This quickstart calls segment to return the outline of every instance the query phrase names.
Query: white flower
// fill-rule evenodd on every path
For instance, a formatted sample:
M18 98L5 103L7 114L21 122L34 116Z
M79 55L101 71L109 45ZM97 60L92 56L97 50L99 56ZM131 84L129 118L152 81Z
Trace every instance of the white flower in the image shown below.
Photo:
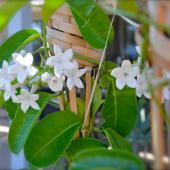
M28 77L36 75L38 71L35 67L32 66L33 62L33 57L31 53L26 53L23 57L23 55L20 54L22 53L14 53L12 54L13 58L14 61L16 63L12 65L10 69L10 72L16 74L18 82L21 83L23 83L26 79Z
M63 73L64 70L66 70L70 69L74 67L73 63L71 61L73 57L73 53L71 49L68 50L63 53L62 54L62 50L59 46L55 45L54 46L54 52L55 56L51 56L47 61L47 65L52 66L54 67L54 71L56 76L59 77L61 77Z
M11 98L12 98L13 102L17 102L18 100L18 99L16 95L16 86L10 86L10 88L9 89L5 89L4 94L4 100L7 101Z
M38 94L34 94L31 92L33 92L32 88L30 92L29 91L25 89L21 89L21 93L18 97L17 95L18 99L18 103L21 103L21 110L25 113L27 112L30 107L31 107L36 110L40 110L40 108L38 104L35 102L39 99L39 95Z
M138 85L137 84L135 77L139 74L139 67L135 65L132 65L129 60L124 60L122 63L121 67L116 68L112 70L111 75L115 77L116 79L116 85L118 89L123 89L125 86L126 85L132 88L134 88Z
M54 92L62 91L63 87L64 76L63 78L63 76L59 77L50 75L50 74L46 72L42 74L41 78L42 82L46 82L51 90Z
M9 70L10 67L6 61L3 61L2 68L0 70L0 88L9 89L10 89L11 83L15 78L15 76L12 72L11 74Z
M69 89L70 90L75 86L79 88L84 88L84 86L80 78L87 70L88 69L78 69L78 63L75 61L73 61L74 65L74 68L71 69L66 71L65 74L67 77L67 86Z
M137 77L137 81L136 94L139 98L140 97L143 95L147 98L150 99L151 97L151 95L148 89L148 81L147 83L146 79L144 75L144 72L143 74L139 74Z

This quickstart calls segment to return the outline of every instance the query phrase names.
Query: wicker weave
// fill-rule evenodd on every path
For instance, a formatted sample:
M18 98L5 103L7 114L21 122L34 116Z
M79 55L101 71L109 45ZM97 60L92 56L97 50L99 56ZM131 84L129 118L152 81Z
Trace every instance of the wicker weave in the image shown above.
M77 26L70 10L67 4L64 4L61 8L57 10L57 11L51 18L48 24L47 31L48 42L51 44L57 44L63 48L64 49L72 48L74 52L80 54L80 55L95 59L100 60L102 54L101 50L97 50L89 46L88 44L83 38ZM94 63L91 63L87 61L79 59L77 59L79 63L80 64L84 66L94 66Z

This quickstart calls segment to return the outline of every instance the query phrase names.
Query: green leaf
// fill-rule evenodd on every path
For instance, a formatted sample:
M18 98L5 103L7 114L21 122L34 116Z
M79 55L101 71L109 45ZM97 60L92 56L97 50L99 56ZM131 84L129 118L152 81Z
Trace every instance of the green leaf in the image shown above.
M107 138L109 142L111 147L112 147L113 150L120 150L132 152L132 148L130 144L126 139L122 137L117 133L113 130L109 128L107 129L105 129L104 132L105 133Z
M108 17L107 16L97 3L93 0L88 0L84 1L80 0L67 0L68 3L73 13L73 15L85 40L92 46L95 48L102 49L105 47L106 42L111 24ZM109 42L110 44L113 39L114 35L114 31L112 27L111 32L109 38Z
M92 102L92 107L91 105L92 109L92 117L96 116L95 115L95 114L103 103L104 101L102 99L102 95L101 90L97 84L94 95Z
M11 98L10 100L6 101L4 105L5 105L5 108L8 114L8 116L10 117L11 121L15 116L19 108L19 104L15 103L14 104Z
M28 1L29 0L7 0L2 3L0 3L0 31L2 31L7 24L16 13L19 9L23 7Z
M136 0L129 0L131 1L123 0L118 0L117 8L123 10L124 11L131 12L135 12L135 13L139 11L139 8Z
M54 12L56 12L56 10L66 1L64 0L52 0L48 1L50 0L45 0L45 1L42 12L43 20L46 24L47 23L49 19Z
M116 67L118 66L112 62L108 61L105 61L102 65L102 70L99 83L99 86L103 88L108 88L108 87L110 83L112 79L113 81L113 77L111 75L111 71Z
M32 130L24 147L26 159L34 165L41 167L47 166L51 164L55 161L59 159L61 155L69 145L74 137L76 132L80 126L80 122L78 118L74 113L67 111L63 111L61 112L57 112L50 115L45 118L36 125Z
M17 153L19 153L22 149L29 134L33 126L36 122L42 112L44 108L52 97L53 96L49 94L44 92L39 93L40 96L38 101L37 102L39 105L41 109L38 111L30 108L27 112L28 113L23 113L20 107L18 110L17 110L15 118L13 120L9 130L8 140L9 146L12 152Z
M66 152L68 157L71 159L78 153L84 150L89 149L100 148L104 148L107 146L100 141L96 139L92 138L82 138L80 139L79 139L72 141L71 145L69 147Z
M138 157L133 154L128 152L118 151L112 151L105 149L92 149L94 150L89 150L83 151L76 155L71 163L69 170L112 170L145 170L145 167L143 163Z
M41 36L36 30L30 29L25 29L23 30L18 32L13 35L6 41L0 46L0 64L2 64L3 60L9 61L11 58L12 53L17 52L19 52L21 50L27 45L33 41L37 38L40 38Z
M126 87L122 90L118 90L115 86L115 82L113 81L111 81L110 85L109 85L106 97L105 102L102 109L102 114L104 118L105 121L104 126L106 128L110 128L114 129L117 133L124 137L125 136L126 136L131 132L135 125L137 120L137 100L135 92L135 89L133 89Z
M78 115L81 121L83 121L85 110L85 101L82 99L78 97L77 98L77 105L78 111Z

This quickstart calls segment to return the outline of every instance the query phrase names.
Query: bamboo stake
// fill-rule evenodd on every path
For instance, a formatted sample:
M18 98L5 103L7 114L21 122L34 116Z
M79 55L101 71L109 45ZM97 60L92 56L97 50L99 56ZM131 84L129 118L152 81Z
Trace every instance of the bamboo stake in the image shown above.
M71 111L77 114L78 116L77 105L76 92L75 86L74 88L73 86L72 90L69 91L69 99L70 103Z
M76 90L74 86L71 91L70 89L69 92L69 99L71 111L78 115L77 103L76 94ZM77 138L81 137L80 136L80 132L77 132L76 137Z
M85 106L85 112L89 111L88 110L88 105L90 100L91 90L91 71L87 71L89 72L86 72L85 76L86 86L86 91ZM85 130L86 128L87 130L90 125L90 113L88 113L87 119L84 126ZM88 133L88 131L85 131L85 135L89 134ZM90 70L92 69L91 67Z
M152 144L154 156L154 169L157 170L163 170L165 169L165 165L163 160L164 154L164 127L163 114L160 109L157 102L155 100L153 97L151 100L151 122L152 140ZM158 101L160 103L161 103L162 97L162 91L163 90L159 89L155 91L154 92L154 96ZM159 63L155 62L157 63L153 63L155 67L154 67L156 72L156 76L160 77L162 74L161 68L158 67Z

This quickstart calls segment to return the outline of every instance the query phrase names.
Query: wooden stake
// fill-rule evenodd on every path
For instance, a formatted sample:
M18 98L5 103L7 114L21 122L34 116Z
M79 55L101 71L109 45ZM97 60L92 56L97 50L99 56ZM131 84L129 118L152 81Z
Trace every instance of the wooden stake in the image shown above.
M74 88L73 86L72 90L69 91L69 99L71 111L78 115L77 105L76 92L75 86ZM76 139L80 138L80 131L78 131L76 135Z
M154 169L157 170L163 170L165 169L164 160L163 162L164 152L164 128L163 113L161 113L160 109L157 102L153 99L151 99L151 119L152 137L152 144L154 156ZM159 103L160 102L161 104L162 96L162 91L163 90L159 89L154 92L154 94L155 96ZM160 77L162 74L161 69L157 67L158 65L158 63L154 63L155 65L156 72L156 76Z
M72 89L72 90L69 91L69 99L70 103L71 111L77 114L78 116L77 105L76 94L76 90L74 86Z
M91 71L87 71L89 72L86 72L85 76L86 86L86 91L85 106L85 114L87 111L90 99L91 93ZM88 118L87 116L86 122L84 127L88 129L90 125L90 113L88 113ZM88 134L88 131L87 132Z

